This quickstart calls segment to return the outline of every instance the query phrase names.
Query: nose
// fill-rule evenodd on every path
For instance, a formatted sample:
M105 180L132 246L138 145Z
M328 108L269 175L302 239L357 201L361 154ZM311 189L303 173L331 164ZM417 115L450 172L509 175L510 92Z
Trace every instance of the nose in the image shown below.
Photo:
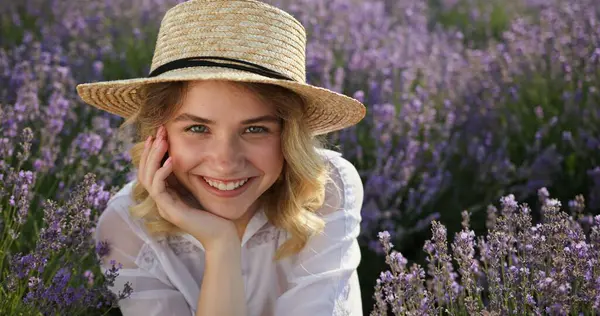
M209 151L213 159L213 167L215 172L219 173L219 175L224 177L233 176L243 168L244 158L243 149L241 144L239 138L234 135L227 135L220 137L216 137L212 143L210 144L212 148L208 148Z

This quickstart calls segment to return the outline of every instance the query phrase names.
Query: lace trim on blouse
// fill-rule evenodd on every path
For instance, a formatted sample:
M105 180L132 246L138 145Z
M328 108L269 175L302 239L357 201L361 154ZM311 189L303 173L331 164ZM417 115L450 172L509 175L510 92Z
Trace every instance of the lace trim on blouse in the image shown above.
M265 226L258 231L247 241L246 245L247 249L251 249L260 246L264 244L270 243L278 239L280 235L281 231L273 226Z
M151 248L149 244L143 244L142 248L141 248L137 259L136 262L140 268L145 269L143 270L151 271L156 267L158 260L155 251Z
M197 253L202 252L200 248L189 240L182 236L178 235L170 235L166 237L166 242L168 246L172 249L177 256L188 255L193 253Z

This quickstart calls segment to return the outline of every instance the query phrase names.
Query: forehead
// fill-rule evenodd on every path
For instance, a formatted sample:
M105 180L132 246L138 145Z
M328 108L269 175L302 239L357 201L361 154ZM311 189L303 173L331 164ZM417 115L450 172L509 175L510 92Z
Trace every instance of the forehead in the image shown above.
M227 111L231 113L237 113L260 114L271 113L275 110L272 104L263 100L254 92L244 87L228 81L192 81L189 85L187 90L182 100L182 105L179 112L194 112Z

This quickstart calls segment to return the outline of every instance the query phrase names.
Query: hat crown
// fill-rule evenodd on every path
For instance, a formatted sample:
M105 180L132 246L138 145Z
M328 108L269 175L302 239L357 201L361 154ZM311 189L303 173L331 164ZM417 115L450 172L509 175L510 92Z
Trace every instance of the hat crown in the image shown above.
M166 12L160 26L150 72L167 63L184 58L213 56L231 58L253 63L280 73L300 83L306 83L306 33L302 24L287 12L262 2L251 0L192 0L177 5Z

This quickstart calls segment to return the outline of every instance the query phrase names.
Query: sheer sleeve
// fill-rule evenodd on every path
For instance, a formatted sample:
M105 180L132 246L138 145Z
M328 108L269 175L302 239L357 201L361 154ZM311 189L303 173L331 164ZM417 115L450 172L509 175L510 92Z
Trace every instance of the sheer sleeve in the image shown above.
M315 316L362 315L362 306L359 282L356 270L361 260L361 252L356 238L359 234L361 217L360 213L363 197L363 189L361 180L354 166L338 154L330 159L333 168L331 173L332 181L327 185L325 203L319 212L323 217L326 223L324 233L311 238L304 249L294 257L284 268L287 285L285 291L276 301L275 310L275 316L295 316L308 315Z
M100 216L96 229L95 236L96 242L105 241L109 243L110 253L102 259L101 268L103 272L113 266L109 263L113 260L118 264L122 264L122 268L118 271L119 275L110 289L115 294L123 290L123 286L128 282L132 285L133 291L130 297L119 301L119 307L124 316L142 315L146 316L159 315L193 315L192 311L182 294L169 283L166 277L162 276L151 268L154 257L153 251L136 232L134 225L121 214L126 206L118 204L121 197L117 197Z

